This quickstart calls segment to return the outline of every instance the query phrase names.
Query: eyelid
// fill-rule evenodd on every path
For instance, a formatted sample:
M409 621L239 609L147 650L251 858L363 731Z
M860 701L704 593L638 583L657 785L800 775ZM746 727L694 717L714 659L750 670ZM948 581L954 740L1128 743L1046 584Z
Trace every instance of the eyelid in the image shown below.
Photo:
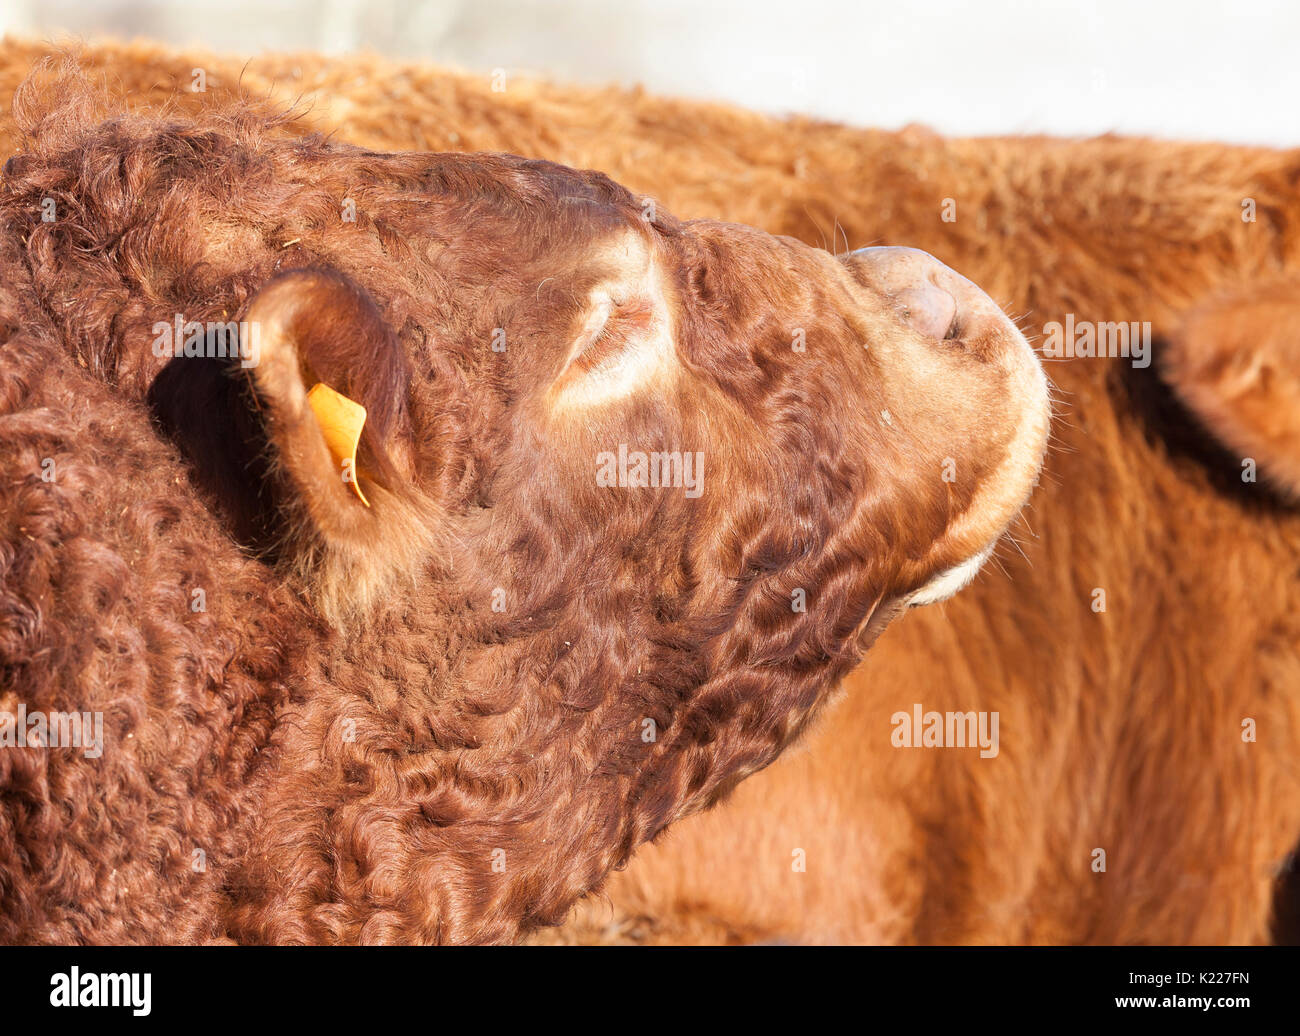
M675 351L672 285L666 283L653 263L647 262L645 269L627 269L592 289L571 333L568 350L560 371L547 390L551 402L559 411L605 405L624 398L651 383L662 388L673 367Z
M579 340L563 374L568 375L575 368L583 372L590 372L606 361L613 358L637 336L649 331L654 321L654 311L650 300L640 295L626 297L611 297L602 306L604 317L594 331L589 333Z

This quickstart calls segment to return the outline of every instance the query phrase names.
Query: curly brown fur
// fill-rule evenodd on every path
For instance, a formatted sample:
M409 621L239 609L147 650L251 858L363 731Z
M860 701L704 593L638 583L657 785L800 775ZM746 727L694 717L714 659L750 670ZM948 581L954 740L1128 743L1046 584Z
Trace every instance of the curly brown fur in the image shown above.
M675 826L558 934L571 940L707 941L752 940L935 942L1254 942L1268 940L1278 874L1300 837L1300 694L1299 524L1261 483L1243 485L1239 455L1213 451L1158 379L1116 363L1081 359L1051 364L1063 408L1042 484L1013 549L952 603L912 613L877 644L861 674L801 747L741 786L724 806ZM187 92L192 67L206 68L211 94L301 100L308 124L373 148L502 149L605 170L635 191L653 194L681 215L719 215L813 242L911 242L957 264L1034 329L1071 311L1081 318L1151 320L1156 336L1156 368L1203 304L1300 271L1300 156L1291 151L1143 140L944 139L916 127L897 133L765 118L729 107L512 79L503 94L482 78L416 65L300 54L233 60L135 45L87 48L81 64L135 104L200 109L215 97ZM889 748L888 714L919 699L932 708L1003 708L1004 752L993 762ZM47 47L7 41L0 88L11 92ZM1106 587L1112 611L1100 616L1089 608L1094 587ZM1108 873L1090 872L1091 851L1109 847ZM1257 720L1259 741L1241 742L1241 719ZM807 850L807 872L791 871L793 848ZM944 198L957 201L957 221L942 221ZM1257 222L1241 221L1243 199L1255 202Z
M744 227L656 214L604 175L506 155L384 154L322 140L258 105L218 97L199 112L115 114L99 88L48 67L24 83L14 104L21 135L0 183L2 309L0 663L10 708L103 712L103 758L52 748L0 749L0 940L17 941L499 942L561 919L642 843L773 761L903 604L998 537L1035 476L1048 417L1042 373L1014 326L974 287L916 255L839 256ZM600 487L592 459L621 443L704 454L710 489L701 495ZM158 354L156 334L176 313L187 322L245 320L261 328L263 355L251 369ZM304 394L320 380L363 402L372 415L356 461L365 507L341 478ZM938 340L896 302L895 268L945 280L961 299L964 332ZM605 330L585 340L600 293L608 294ZM793 588L807 589L807 610L790 607ZM808 350L791 348L792 327L806 331ZM938 477L953 456L963 477Z

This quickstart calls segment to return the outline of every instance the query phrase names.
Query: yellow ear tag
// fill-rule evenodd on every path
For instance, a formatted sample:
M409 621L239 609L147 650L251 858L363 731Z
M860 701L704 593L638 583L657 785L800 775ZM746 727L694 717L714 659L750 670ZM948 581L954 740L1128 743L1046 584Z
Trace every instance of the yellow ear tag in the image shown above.
M365 407L322 383L316 383L308 393L307 400L313 411L328 448L341 470L364 505L370 506L357 481L356 464L356 451L367 414Z

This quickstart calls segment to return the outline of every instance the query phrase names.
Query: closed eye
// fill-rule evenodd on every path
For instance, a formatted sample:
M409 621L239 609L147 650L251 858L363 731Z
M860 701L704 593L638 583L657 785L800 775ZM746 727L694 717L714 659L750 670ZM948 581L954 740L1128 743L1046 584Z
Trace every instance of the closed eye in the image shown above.
M560 373L546 391L557 410L598 406L619 400L649 385L662 392L671 382L675 352L673 311L666 295L665 286L656 266L647 258L644 267L631 270L592 289L578 327L574 329ZM631 244L644 249L637 238Z
M562 377L593 372L617 360L629 344L641 339L650 331L654 321L654 311L650 300L642 296L635 296L625 300L610 299L604 307L604 319L592 330L585 331L576 343Z

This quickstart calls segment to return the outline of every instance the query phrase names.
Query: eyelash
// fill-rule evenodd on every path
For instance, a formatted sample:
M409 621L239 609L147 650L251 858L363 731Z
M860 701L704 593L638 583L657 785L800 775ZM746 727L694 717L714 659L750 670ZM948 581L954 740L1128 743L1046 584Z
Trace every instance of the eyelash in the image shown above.
M633 332L648 329L652 318L652 309L647 300L634 299L623 303L615 303L601 328L574 359L571 364L584 372L590 372L612 357L626 344L628 336Z

